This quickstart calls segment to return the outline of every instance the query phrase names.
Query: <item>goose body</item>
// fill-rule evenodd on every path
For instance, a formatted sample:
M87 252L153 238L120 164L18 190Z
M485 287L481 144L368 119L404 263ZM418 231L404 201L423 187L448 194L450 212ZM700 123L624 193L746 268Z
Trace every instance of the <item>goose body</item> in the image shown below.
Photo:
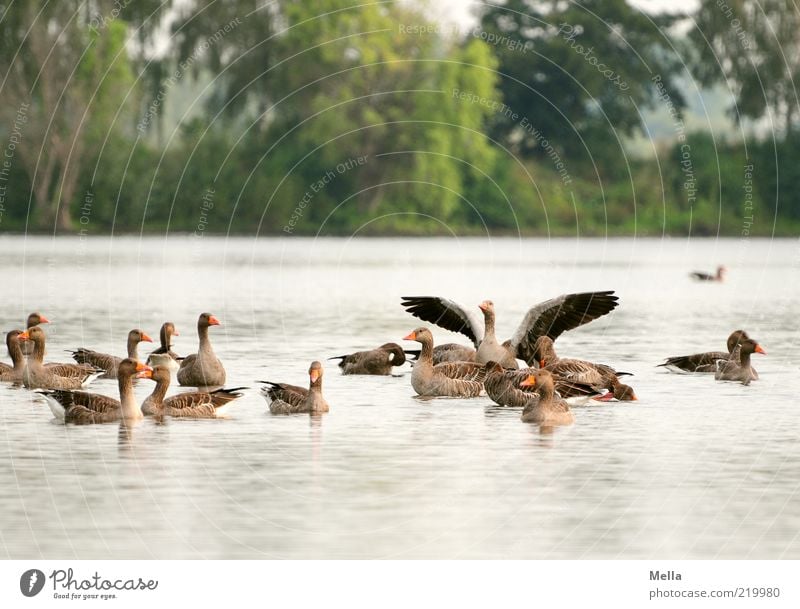
M73 358L80 364L87 364L105 371L104 378L112 379L117 377L118 366L122 362L124 358L111 355L84 348L79 348L72 352ZM127 358L139 361L138 346L140 342L152 342L152 339L144 332L140 329L133 329L128 333L127 342Z
M278 383L267 381L261 381L266 385L261 390L262 395L269 403L269 409L272 414L295 414L300 413L321 414L329 411L329 406L322 394L322 382L323 370L320 361L313 361L309 369L309 389L284 383Z
M25 360L19 338L22 333L20 330L13 330L7 333L6 339L6 343L9 355L12 362L12 367L5 364L0 365L0 381L18 383L23 383L23 374L25 367Z
M165 399L165 396L170 384L171 376L170 370L165 366L157 365L152 370L144 373L144 378L150 378L157 383L151 395L146 398L142 405L142 411L144 415L164 416L199 419L223 417L233 401L243 396L238 391L245 388L221 389L207 392L199 391L180 393Z
M673 371L708 373L716 373L717 369L717 362L720 360L727 360L735 348L741 341L750 338L744 330L736 330L730 334L727 340L727 352L716 351L699 353L683 356L675 356L667 358L665 362L658 365ZM751 367L752 380L758 380L758 374L756 370Z
M171 342L172 336L180 336L172 322L165 322L160 329L160 347L151 352L146 363L152 367L159 365L165 366L172 372L177 372L180 366L179 361L179 357L176 353L172 351ZM167 356L165 357L157 357L159 356Z
M555 394L553 376L546 370L536 370L520 383L524 387L535 387L537 391L524 407L521 417L522 422L533 423L545 426L561 426L574 424L574 416L565 400Z
M390 375L394 367L404 365L406 358L403 349L395 343L387 343L375 349L352 353L347 355L337 356L329 359L339 359L340 361L338 365L344 375Z
M505 370L497 362L488 362L486 366L486 376L484 380L484 386L488 397L500 406L523 407L530 402L532 395L537 390L530 386L523 386L522 382L537 371L533 368ZM602 387L594 387L560 378L554 377L554 387L557 395L568 401L579 403L594 398L603 396L604 392Z
M132 421L142 418L141 410L136 402L133 390L133 378L137 373L146 371L150 368L128 357L118 365L118 376L119 400L104 395L80 391L59 389L38 391L44 398L56 418L64 423L89 424L107 423L123 420Z
M44 332L38 325L20 334L17 338L22 341L30 341L34 344L32 355L27 359L22 376L22 381L25 387L31 389L61 389L66 390L79 389L87 385L99 376L103 374L102 370L87 366L75 368L71 365L67 365L65 376L58 374L58 367L48 367L43 362L46 340Z
M422 346L421 353L412 370L411 379L412 388L419 396L436 397L444 396L455 397L478 397L483 389L483 382L486 372L484 365L473 362L449 362L434 364L433 359L433 336L427 328L422 327L413 331L403 339L420 342Z
M754 380L750 361L752 353L758 353L766 355L766 351L753 339L747 338L741 341L734 349L730 355L726 360L718 360L715 375L715 380L740 382L745 385L749 385L752 380Z
M690 273L690 277L696 281L707 282L724 282L727 271L726 267L722 266L718 266L714 274L696 271Z

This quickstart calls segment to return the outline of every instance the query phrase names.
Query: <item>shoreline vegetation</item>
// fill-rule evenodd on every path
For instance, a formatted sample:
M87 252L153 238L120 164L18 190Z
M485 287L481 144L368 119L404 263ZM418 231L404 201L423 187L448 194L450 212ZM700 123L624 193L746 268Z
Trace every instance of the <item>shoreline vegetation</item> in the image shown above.
M733 31L714 0L701 0L694 15L644 14L624 0L602 0L602 20L579 4L530 0L513 11L491 3L478 8L474 28L445 27L430 20L422 4L397 2L381 6L338 0L302 3L277 0L270 11L244 9L251 2L143 1L122 5L110 0L49 2L32 1L9 10L1 21L0 64L7 75L0 97L0 232L91 235L178 232L209 234L429 236L437 235L616 236L788 236L800 233L800 146L793 101L780 97L791 83L771 71L764 92L751 86L785 49L800 45L800 21L775 48L758 49L760 21L744 9L725 8L724 16L739 24ZM705 106L702 94L720 83L729 83L729 126L721 131L692 107ZM163 54L147 54L165 30L172 32ZM741 53L759 50L763 63L742 62ZM767 0L763 9L784 19L780 5ZM773 119L771 130L746 128ZM720 58L734 69L719 72Z

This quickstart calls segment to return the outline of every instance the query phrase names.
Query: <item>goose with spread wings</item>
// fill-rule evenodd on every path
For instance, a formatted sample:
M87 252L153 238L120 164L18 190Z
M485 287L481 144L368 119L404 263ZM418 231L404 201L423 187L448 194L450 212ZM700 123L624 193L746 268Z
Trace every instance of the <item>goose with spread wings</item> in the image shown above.
M454 301L439 297L402 297L402 306L414 316L454 332L462 333L472 341L477 351L475 361L482 364L492 361L498 362L505 368L518 368L517 358L524 360L530 366L535 362L534 347L539 336L547 336L554 340L564 332L580 326L611 312L618 304L618 297L611 291L605 291L565 294L540 303L529 309L512 338L502 343L497 340L495 333L495 314L493 301L486 300L479 305L484 317L484 323L480 322L479 318L466 308Z

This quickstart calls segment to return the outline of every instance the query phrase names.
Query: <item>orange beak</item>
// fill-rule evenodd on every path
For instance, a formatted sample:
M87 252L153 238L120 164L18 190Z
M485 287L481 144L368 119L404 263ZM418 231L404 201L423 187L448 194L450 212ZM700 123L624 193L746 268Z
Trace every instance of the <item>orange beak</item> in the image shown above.
M412 341L416 340L416 334L413 330L412 332L403 338L403 340L408 340Z
M546 360L542 359L540 360L539 361L539 367L541 368L545 368L546 366Z
M152 373L153 369L149 366L140 362L137 362L136 369L137 372L136 377L139 378L152 378Z
M209 319L209 325L213 326L216 325L221 325L220 321L214 316L212 314Z
M148 334L142 333L142 339L140 339L144 342L153 342L152 338L147 335Z
M638 397L634 394L632 394L631 399L631 401L638 401Z
M39 319L40 317L40 324L43 324L50 323L50 320L48 319L44 316L40 314Z
M173 336L180 336L179 332L176 330L173 331Z
M480 310L485 312L487 310L487 306L483 303L482 303L478 305Z
M311 382L313 383L317 381L320 375L320 374L318 370L311 370L309 374L310 376Z
M27 331L23 331L22 333L18 335L18 339L21 340L28 340L30 339L29 335Z
M536 385L536 377L533 375L529 375L527 378L520 383L520 386L525 387L535 387Z
M757 344L755 347L755 352L758 353L766 355L767 353L761 346Z

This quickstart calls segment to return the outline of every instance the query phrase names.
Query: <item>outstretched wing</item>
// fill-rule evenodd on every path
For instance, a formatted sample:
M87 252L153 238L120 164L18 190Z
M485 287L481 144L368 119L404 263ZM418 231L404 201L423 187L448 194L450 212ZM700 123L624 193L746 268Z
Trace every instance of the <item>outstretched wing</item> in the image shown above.
M480 319L475 315L456 302L441 297L402 297L402 305L408 312L422 320L426 321L453 332L461 333L468 337L477 348L484 335L484 328Z
M538 304L529 310L510 341L510 347L517 357L522 359L532 366L534 361L534 345L539 336L547 336L554 340L564 332L583 325L612 311L618 304L618 298L612 290L607 291L565 294Z

